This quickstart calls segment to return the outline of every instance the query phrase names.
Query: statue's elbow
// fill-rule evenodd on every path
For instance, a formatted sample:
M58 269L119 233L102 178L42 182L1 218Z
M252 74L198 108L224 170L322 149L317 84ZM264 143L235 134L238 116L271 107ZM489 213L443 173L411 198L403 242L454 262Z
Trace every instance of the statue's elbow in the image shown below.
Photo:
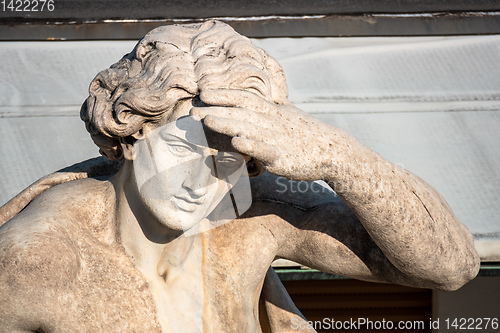
M443 274L438 285L438 289L445 291L454 291L459 289L472 280L478 275L480 267L480 260L478 255L475 250L469 254L467 258L462 261L462 263L458 262L455 263L454 267L451 267L446 274Z

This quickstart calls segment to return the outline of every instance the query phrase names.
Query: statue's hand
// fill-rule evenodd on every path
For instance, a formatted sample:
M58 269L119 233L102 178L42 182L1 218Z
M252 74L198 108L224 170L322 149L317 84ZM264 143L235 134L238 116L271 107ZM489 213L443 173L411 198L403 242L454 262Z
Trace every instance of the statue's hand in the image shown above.
M331 170L335 156L340 152L335 152L337 144L345 138L345 132L325 124L290 104L280 105L268 101L251 92L246 91L221 89L215 90L203 91L200 96L201 100L206 104L211 106L193 108L191 115L204 121L205 126L212 130L232 137L231 143L236 150L259 160L270 173L296 180L310 180L323 179Z

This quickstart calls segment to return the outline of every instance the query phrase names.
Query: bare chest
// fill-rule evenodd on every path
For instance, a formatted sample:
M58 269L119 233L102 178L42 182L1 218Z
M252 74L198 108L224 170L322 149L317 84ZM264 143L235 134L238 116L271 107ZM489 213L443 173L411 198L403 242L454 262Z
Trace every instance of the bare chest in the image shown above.
M227 247L221 248L219 243L211 241L205 234L205 239L197 241L188 255L182 256L167 251L162 257L157 266L150 269L139 268L146 280L157 310L157 318L164 332L259 332L258 311L258 303L265 274L267 270L268 263L255 266L255 263L246 261L234 251ZM249 267L253 267L253 272L249 272Z
M220 235L213 233L204 235L205 239L199 242L194 251L186 257L180 257L174 253L173 259L167 255L153 265L142 267L135 264L122 248L103 246L89 239L79 241L80 268L77 278L69 285L65 287L65 293L58 291L57 300L60 309L51 320L51 332L87 332L94 331L119 332L260 332L259 317L259 300L265 275L274 254L265 244L261 243L263 237L252 237L247 233L240 235L236 233ZM237 241L228 237L233 236Z

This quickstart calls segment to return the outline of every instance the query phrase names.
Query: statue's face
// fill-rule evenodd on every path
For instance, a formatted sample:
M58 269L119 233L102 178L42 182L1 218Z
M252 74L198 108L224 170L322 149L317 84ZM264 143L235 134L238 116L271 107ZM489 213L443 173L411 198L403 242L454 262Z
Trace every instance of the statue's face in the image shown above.
M221 219L233 219L244 212L249 207L251 200L245 157L238 153L229 150L229 139L218 135L207 136L201 123L187 116L191 107L190 100L179 104L171 116L160 125L144 127L144 138L134 144L134 157L133 164L135 184L142 201L145 205L162 224L172 229L196 232L193 227L206 218L216 210L220 216L210 216L216 223L210 225L218 225ZM239 186L234 187L239 180Z

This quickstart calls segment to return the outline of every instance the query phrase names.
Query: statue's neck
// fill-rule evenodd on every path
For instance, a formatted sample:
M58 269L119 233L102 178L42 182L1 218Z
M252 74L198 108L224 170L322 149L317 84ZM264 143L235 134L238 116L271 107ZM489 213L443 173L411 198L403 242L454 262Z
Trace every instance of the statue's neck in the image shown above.
M192 236L186 236L181 232L167 229L152 217L144 207L140 207L140 200L134 196L133 189L127 188L127 182L123 180L116 185L117 206L116 211L118 239L125 249L127 255L148 284L148 288L156 306L158 320L164 332L179 331L188 326L199 328L203 327L205 293L204 295L204 250L205 243L203 234L196 234Z
M165 253L172 253L167 261L171 264L181 262L187 258L194 244L194 237L184 237L183 231L171 230L160 223L143 205L139 197L132 184L130 165L126 162L122 168L112 181L115 187L116 195L116 206L117 238L124 247L127 253L132 259L135 265L142 270L153 270L160 266L164 267L166 263L160 263L160 261L165 261L166 257Z

